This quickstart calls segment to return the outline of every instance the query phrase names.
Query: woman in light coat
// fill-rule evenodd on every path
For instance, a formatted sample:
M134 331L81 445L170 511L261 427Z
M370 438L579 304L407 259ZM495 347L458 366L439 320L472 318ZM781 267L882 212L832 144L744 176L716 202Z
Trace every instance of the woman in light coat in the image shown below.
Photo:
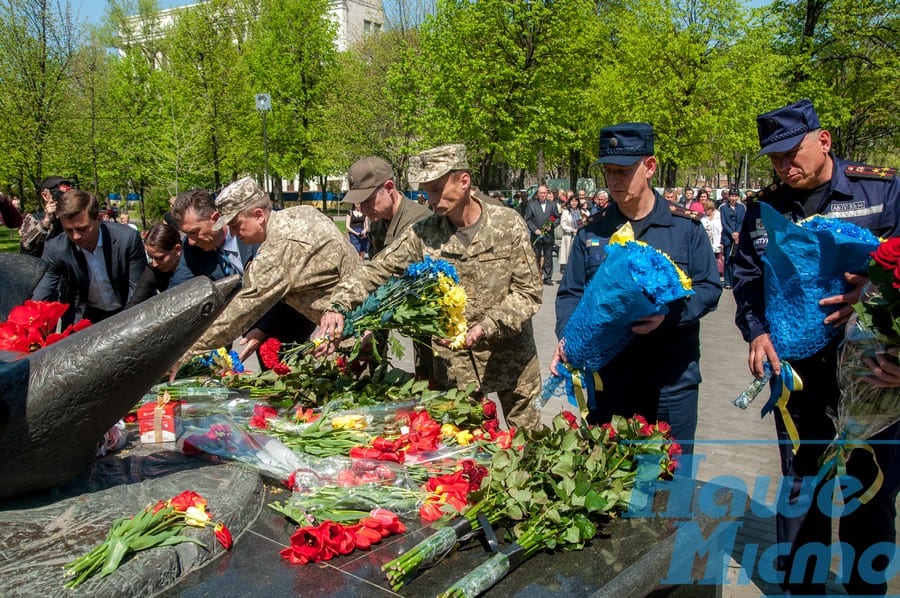
M562 231L562 236L559 254L560 273L564 274L575 235L582 222L582 214L580 209L578 197L573 197L569 199L567 209L563 210L560 219L560 228Z

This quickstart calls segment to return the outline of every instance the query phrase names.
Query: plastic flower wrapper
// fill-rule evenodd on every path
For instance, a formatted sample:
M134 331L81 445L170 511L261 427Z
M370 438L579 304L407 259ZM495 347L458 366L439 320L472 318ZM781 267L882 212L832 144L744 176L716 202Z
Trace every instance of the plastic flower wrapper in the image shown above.
M342 456L319 458L308 456L298 456L300 465L287 477L286 486L292 490L294 496L335 496L340 495L354 496L360 494L370 497L374 496L379 490L370 490L371 485L408 490L414 488L415 484L408 475L405 467L400 464L368 459L353 459ZM363 508L367 509L386 505L362 505L352 508ZM346 503L341 508L351 508Z
M873 253L868 268L870 284L864 291L860 302L854 306L856 313L848 322L838 364L838 380L842 393L834 419L837 432L834 442L822 457L823 470L819 475L842 474L850 452L857 448L871 450L864 441L900 420L900 393L897 388L882 388L871 385L867 379L874 375L863 360L886 352L890 348L900 346L900 237L882 242ZM859 500L864 502L877 491L881 484L881 476Z
M180 441L183 453L191 455L203 455L211 458L236 462L251 467L267 477L280 481L286 480L291 473L302 466L302 461L296 454L277 439L268 436L250 433L230 417L218 415L182 419L184 432Z
M868 230L838 219L814 216L798 224L792 223L768 204L761 203L761 215L768 234L768 243L762 259L764 264L765 307L771 339L781 360L794 360L809 357L826 346L841 330L823 322L828 315L836 310L838 306L820 306L819 301L825 297L842 294L850 290L851 285L844 280L844 272L864 274L870 259L869 254L878 246L878 239Z
M465 315L466 295L454 267L446 261L426 256L423 260L408 266L403 276L391 278L372 292L356 309L344 314L345 322L342 336L346 338L358 338L349 359L356 359L361 344L360 339L366 331L394 330L413 339L427 335L452 339L451 348L458 349L463 347L467 331ZM285 353L287 363L295 356L307 352L325 339L317 339L298 345Z
M825 347L841 332L840 328L825 324L824 320L838 306L819 306L821 298L843 294L852 287L844 278L844 272L864 274L869 261L869 255L877 246L879 241L870 231L840 219L814 216L798 224L793 223L767 204L761 203L761 216L768 235L768 243L763 257L765 309L771 340L782 363L782 375L769 380L773 393L760 414L764 416L777 406L783 415L788 433L795 439L797 435L786 406L791 392L802 389L802 382L791 369L789 361L809 357ZM770 373L756 381L734 401L737 406L746 408L771 377Z
M690 280L667 255L642 242L634 240L630 223L626 223L610 240L606 248L606 257L586 286L583 295L564 329L566 369L561 375L551 377L545 385L538 407L542 407L552 396L565 393L570 403L586 415L593 397L593 388L596 378L589 375L609 363L630 341L634 335L631 330L637 320L653 315L669 313L668 303L690 297L694 293Z

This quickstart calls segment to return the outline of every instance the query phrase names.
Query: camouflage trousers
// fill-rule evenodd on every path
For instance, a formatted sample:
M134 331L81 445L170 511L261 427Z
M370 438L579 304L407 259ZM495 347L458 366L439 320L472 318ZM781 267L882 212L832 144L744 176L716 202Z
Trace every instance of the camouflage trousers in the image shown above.
M541 414L532 405L541 392L541 379L538 359L533 359L519 377L515 388L497 391L499 402L508 425L512 427L534 430L541 429Z

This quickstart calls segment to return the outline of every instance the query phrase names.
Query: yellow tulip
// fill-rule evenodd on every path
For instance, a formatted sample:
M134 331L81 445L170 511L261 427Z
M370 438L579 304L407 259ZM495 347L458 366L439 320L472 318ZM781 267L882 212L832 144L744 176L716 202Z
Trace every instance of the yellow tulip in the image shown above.
M458 427L452 423L448 423L441 426L440 431L443 437L447 437L454 436L460 431Z
M209 523L210 519L205 510L190 505L185 512L185 524L196 527L204 527Z
M466 430L462 430L456 434L456 439L457 443L461 446L468 446L474 439L474 435L470 432Z

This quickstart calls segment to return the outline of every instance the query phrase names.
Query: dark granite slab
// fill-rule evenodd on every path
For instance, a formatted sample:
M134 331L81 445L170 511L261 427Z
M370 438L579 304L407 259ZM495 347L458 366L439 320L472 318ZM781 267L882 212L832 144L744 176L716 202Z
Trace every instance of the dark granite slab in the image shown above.
M125 561L117 571L102 579L95 576L72 590L65 589L64 564L84 554L105 538L113 519L130 516L160 499L167 499L185 490L193 490L206 498L216 519L226 523L237 538L258 515L264 494L260 478L255 471L230 464L214 464L176 452L173 444L139 446L101 458L74 480L49 492L0 501L0 574L4 596L152 596L173 585L185 574L209 563L224 551L215 540L211 529L189 529L186 533L202 540L207 548L190 543L139 552ZM235 541L244 544L242 536Z
M294 528L272 509L264 508L241 541L245 544L219 561L215 567L208 567L187 576L164 596L310 596L323 597L403 595L412 598L435 596L490 556L478 541L473 541L449 555L436 566L425 571L398 593L393 592L380 567L404 552L432 533L431 528L423 528L415 521L407 521L409 532L389 538L367 551L360 551L319 564L291 565L279 557L279 551L287 545ZM683 589L659 586L660 580L665 578L672 558L676 528L682 521L660 518L637 518L612 520L584 551L537 554L525 562L488 592L489 596L545 597L610 596L647 596L655 591L661 595L718 596L722 588L715 585L693 585ZM288 491L267 483L265 502L285 501ZM706 534L719 522L700 514L693 519ZM694 578L702 578L702 571L697 571Z
M73 481L48 493L0 502L0 577L4 582L4 595L177 596L323 596L435 596L490 556L478 541L470 542L424 572L398 594L392 591L380 566L403 553L433 532L410 519L407 534L390 537L368 551L358 551L322 564L291 565L279 556L296 527L263 504L287 500L288 492L276 484L262 481L252 469L185 456L175 450L174 444L140 446L100 459ZM488 592L491 596L541 597L681 595L692 596L719 595L720 588L714 585L658 588L672 561L676 532L685 519L645 517L612 519L583 551L535 554ZM107 578L90 580L75 590L65 590L64 564L89 550L104 537L113 518L132 515L146 505L190 488L206 496L217 519L225 520L235 535L235 548L226 554L215 541L210 530L189 530L207 543L207 549L188 544L139 552ZM721 521L698 515L692 519L706 535ZM691 575L699 580L702 571Z

